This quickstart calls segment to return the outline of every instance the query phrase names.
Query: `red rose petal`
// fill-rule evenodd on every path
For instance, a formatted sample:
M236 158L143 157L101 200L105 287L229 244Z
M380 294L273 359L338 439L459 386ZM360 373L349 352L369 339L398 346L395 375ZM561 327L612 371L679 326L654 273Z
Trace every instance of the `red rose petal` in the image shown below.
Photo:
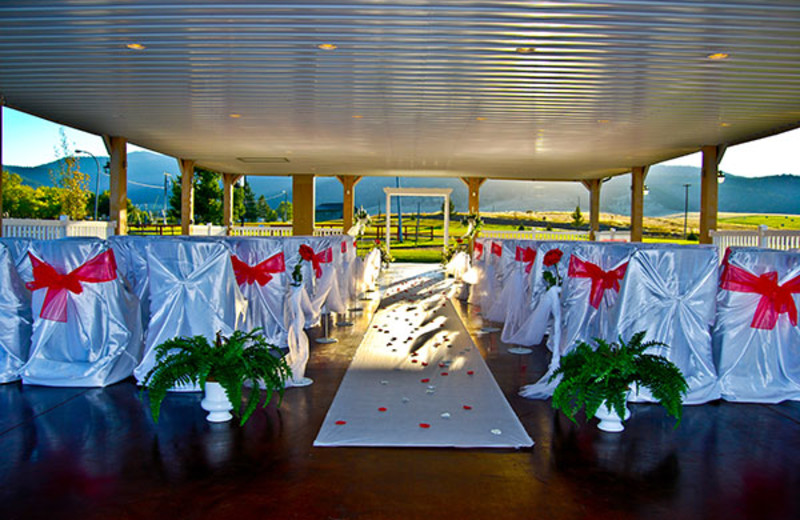
M445 366L445 364L443 363L439 363L438 365L440 368L444 368Z
M387 408L385 407L380 407L379 406L378 411L382 412L386 412L387 410Z
M334 423L337 425L345 425L346 423L347 422L343 420L339 420Z
M470 375L474 375L474 371L471 370L466 372L468 373L466 374Z
M448 376L448 372L443 372L442 371L441 376Z
M423 378L425 379L421 379L421 383L427 383L431 380L428 378Z
M417 363L418 361L417 359L413 359L412 358L411 363Z
M420 422L419 427L425 429L430 428L430 424L426 423L421 423Z
M464 405L463 408L465 410L470 410L473 408L469 405Z
M426 362L422 362L421 365L424 366L428 366L428 363Z

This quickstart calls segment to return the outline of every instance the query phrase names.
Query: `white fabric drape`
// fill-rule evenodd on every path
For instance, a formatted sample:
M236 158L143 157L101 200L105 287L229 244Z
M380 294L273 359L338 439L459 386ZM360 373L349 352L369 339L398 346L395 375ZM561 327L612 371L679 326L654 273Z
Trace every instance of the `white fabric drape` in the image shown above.
M203 336L213 342L218 331L228 337L243 321L246 310L246 302L237 285L231 262L231 250L220 240L202 240L160 237L157 241L152 241L147 249L147 259L151 301L149 322L145 343L144 357L133 373L141 383L155 363L155 347L169 339L182 336ZM183 390L199 390L194 387Z
M655 340L665 343L669 348L654 348L652 353L662 355L679 367L688 383L689 391L684 400L684 404L701 404L720 397L716 370L713 362L711 346L711 330L714 320L718 270L718 255L715 246L683 246L665 245L638 249L631 257L616 305L612 313L611 320L614 338L621 336L625 341L638 331L646 331L645 341ZM652 402L653 398L646 389L640 389L629 398L637 402Z
M728 401L776 403L786 400L800 400L800 327L791 321L798 316L789 305L782 306L775 300L775 292L766 289L763 293L744 291L753 289L745 286L726 288L724 273L717 296L717 319L714 331L714 352L718 367L722 397ZM794 303L794 309L800 309L800 252L731 247L726 261L731 266L745 271L739 278L771 277ZM774 323L756 322L757 314L777 313Z
M93 387L112 384L130 376L141 355L142 341L140 310L137 298L128 291L115 269L109 267L109 279L102 281L81 280L79 293L63 288L61 294L66 299L65 322L48 317L45 301L48 291L60 292L56 286L34 289L32 298L33 329L29 361L21 369L23 383L53 386ZM67 275L100 257L113 265L113 254L105 241L91 238L71 238L58 240L32 242L30 252L34 257L50 266L61 275ZM31 267L27 282L38 282Z
M31 294L24 284L18 273L14 256L10 248L5 245L10 242L6 240L0 243L0 383L12 382L19 379L22 367L28 359L31 341L32 327Z

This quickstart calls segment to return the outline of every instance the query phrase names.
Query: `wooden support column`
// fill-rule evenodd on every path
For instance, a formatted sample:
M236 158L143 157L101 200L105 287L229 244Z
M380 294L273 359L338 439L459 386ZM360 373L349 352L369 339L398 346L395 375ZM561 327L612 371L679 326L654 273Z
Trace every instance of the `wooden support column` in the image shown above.
M700 225L699 242L702 244L709 244L714 243L709 232L717 229L718 197L718 168L725 151L725 146L717 146L711 145L702 147L701 192L700 217Z
M337 178L343 186L343 222L342 229L345 234L353 225L354 223L354 199L355 187L362 178L361 176L337 176Z
M223 224L226 229L226 235L230 235L231 229L233 222L234 187L234 185L243 175L231 174L223 174Z
M467 178L460 178L466 184L468 189L468 213L472 213L479 214L480 187L486 180L486 178L476 177L471 177Z
M191 235L191 226L194 222L194 202L193 181L195 161L187 159L178 159L179 168L181 173L181 235Z
M292 228L294 236L303 235L313 235L315 223L315 175L293 175L293 192L292 196L293 212Z
M643 233L643 209L644 187L644 181L649 170L649 166L632 167L631 198L631 219L630 234L632 242L641 242Z
M602 180L600 179L582 180L583 185L590 191L590 219L589 240L595 241L599 230L600 198L600 189L602 185Z
M103 139L110 158L110 205L109 216L110 220L116 222L116 228L115 233L118 235L127 235L127 139L117 136L105 136L104 134Z

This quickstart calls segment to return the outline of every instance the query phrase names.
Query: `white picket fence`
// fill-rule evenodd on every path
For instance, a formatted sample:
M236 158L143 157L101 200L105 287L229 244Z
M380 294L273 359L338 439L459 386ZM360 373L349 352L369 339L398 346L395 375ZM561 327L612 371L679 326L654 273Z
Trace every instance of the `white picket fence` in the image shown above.
M2 222L3 237L11 237L37 239L56 239L66 237L96 237L105 239L115 234L116 222L73 221L68 219L58 220L4 218Z
M511 240L588 240L588 233L583 231L552 231L536 229L527 231L517 230L480 230L479 235L484 238L502 240L506 239Z
M782 250L796 249L800 249L800 231L796 230L781 230L769 229L766 225L762 225L756 230L738 230L710 231L713 242L719 249L720 255L721 259L728 246L758 247Z
M292 226L233 226L231 229L231 236L270 237L287 237L292 236ZM225 227L212 225L192 225L190 229L191 236L225 236ZM314 236L333 236L342 234L341 228L315 228L313 232Z

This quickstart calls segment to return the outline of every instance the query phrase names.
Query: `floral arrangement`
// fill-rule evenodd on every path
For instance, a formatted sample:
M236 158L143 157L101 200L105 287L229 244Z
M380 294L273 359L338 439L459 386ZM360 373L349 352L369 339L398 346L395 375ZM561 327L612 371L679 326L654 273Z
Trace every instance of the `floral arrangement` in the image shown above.
M482 225L482 220L478 213L470 213L463 217L461 223L468 227L467 231L463 238L468 241L472 241L474 239Z
M360 238L363 234L367 227L371 222L371 218L362 205L354 214L355 224L346 232L350 236Z
M469 239L463 238L456 238L455 245L448 244L443 253L443 257L442 262L445 265L450 262L454 255L460 251L468 252Z
M557 285L561 286L563 282L563 278L558 271L558 265L563 255L563 251L557 248L555 248L548 251L545 255L543 261L544 269L543 274L543 278L547 286L548 290Z
M302 267L303 259L301 258L294 267L291 274L292 282L291 280L291 285L297 287L301 286L303 282Z
M375 239L375 248L379 249L381 257L381 265L387 266L395 260L388 251L385 244L379 239Z

